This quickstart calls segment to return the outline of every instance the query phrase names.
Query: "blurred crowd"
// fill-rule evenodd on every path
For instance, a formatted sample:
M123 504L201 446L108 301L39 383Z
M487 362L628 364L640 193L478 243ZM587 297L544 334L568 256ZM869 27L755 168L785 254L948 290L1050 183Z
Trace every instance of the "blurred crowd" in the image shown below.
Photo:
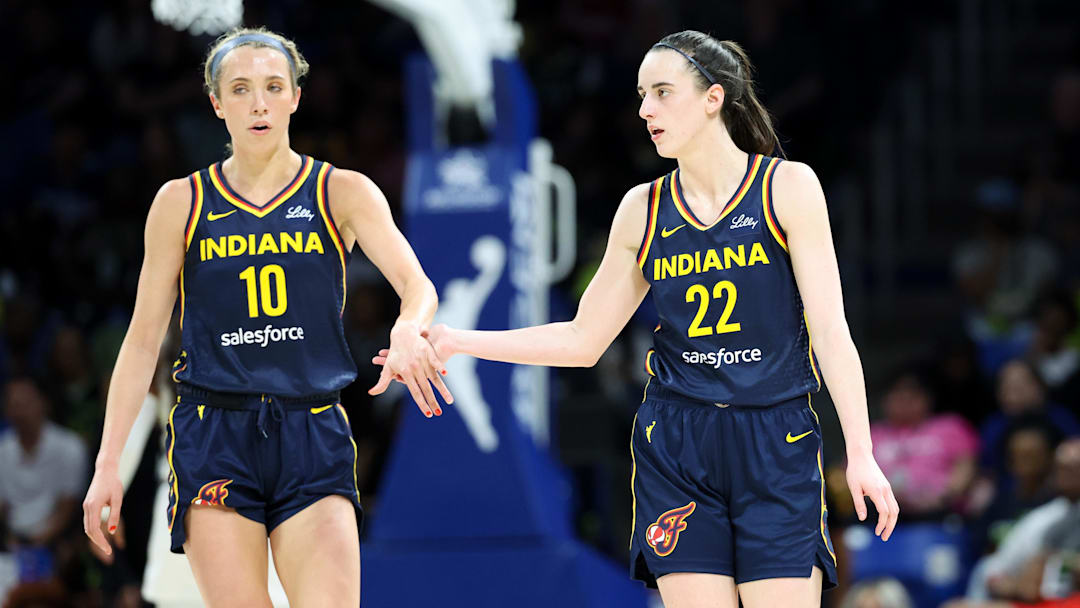
M124 531L115 560L92 554L82 534L80 503L93 468L111 370L131 312L142 253L142 228L148 204L161 184L222 158L228 135L202 93L201 60L210 40L155 23L146 0L95 3L14 1L0 4L0 29L8 43L13 89L0 98L0 175L6 195L0 202L0 599L7 606L139 606L152 500L159 483L160 431L149 430L130 469ZM1080 587L1080 418L1080 179L1073 160L1080 131L1080 55L1075 42L1039 85L1037 129L1013 144L1013 171L976 174L960 200L937 199L967 221L949 227L948 311L910 331L922 346L880 365L868 352L884 345L862 345L870 382L874 452L896 491L905 524L960 522L973 570L961 607L1065 597ZM842 174L867 175L868 134L890 83L910 63L910 42L927 23L953 23L955 4L769 0L673 4L656 0L519 1L516 14L525 34L520 56L538 95L541 132L578 183L580 258L576 274L553 293L553 318L568 318L600 258L613 210L626 190L671 168L643 135L634 92L637 66L645 49L666 33L690 27L742 42L756 64L764 101L775 115L787 155L813 165L827 188ZM399 220L405 156L401 61L421 48L410 26L369 3L244 2L245 22L265 25L295 39L313 67L290 132L294 149L370 175L386 193ZM574 421L555 420L555 453L576 483L579 534L618 561L624 560L629 521L627 437L643 380L641 362L651 327L646 308L594 369L556 372L556 412L574 407ZM358 474L366 506L372 506L398 414L392 397L375 402L365 391L378 377L367 358L385 343L398 306L392 290L359 255L350 268L346 331L361 377L343 396L360 452ZM913 599L898 580L863 581L829 601L858 608L911 606ZM837 545L854 521L840 458L828 462L830 520Z

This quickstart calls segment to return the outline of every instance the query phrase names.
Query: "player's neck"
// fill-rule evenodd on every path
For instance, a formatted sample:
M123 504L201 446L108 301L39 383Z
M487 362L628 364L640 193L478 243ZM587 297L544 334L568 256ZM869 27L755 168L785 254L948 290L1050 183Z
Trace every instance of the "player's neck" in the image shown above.
M687 145L686 149L679 154L678 160L681 186L688 200L693 201L703 210L708 210L717 205L724 205L743 180L747 164L748 154L737 147L721 124L718 129L707 129Z
M273 182L291 179L298 170L299 157L290 148L287 138L282 144L268 150L251 150L234 146L234 155L222 164L222 169L231 186L245 191L265 179Z

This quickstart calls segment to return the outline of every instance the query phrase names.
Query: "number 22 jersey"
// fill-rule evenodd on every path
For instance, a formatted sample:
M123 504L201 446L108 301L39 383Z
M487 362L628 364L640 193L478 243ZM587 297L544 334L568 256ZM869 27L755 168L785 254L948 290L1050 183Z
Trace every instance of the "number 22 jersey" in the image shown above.
M192 205L185 231L186 253L179 280L181 339L181 356L174 366L174 379L209 390L237 393L262 393L284 397L298 397L336 392L355 379L356 369L346 344L342 322L346 295L345 270L348 257L330 211L326 184L332 165L303 155L300 171L284 190L264 205L254 205L230 188L218 163L191 175Z
M714 223L706 224L696 218L683 197L678 169L651 184L645 236L638 254L638 263L651 289L660 322L654 333L654 347L646 353L645 367L655 382L684 395L709 402L747 406L766 406L820 389L820 375L787 248L786 237L772 210L771 180L780 159L750 153L743 181Z

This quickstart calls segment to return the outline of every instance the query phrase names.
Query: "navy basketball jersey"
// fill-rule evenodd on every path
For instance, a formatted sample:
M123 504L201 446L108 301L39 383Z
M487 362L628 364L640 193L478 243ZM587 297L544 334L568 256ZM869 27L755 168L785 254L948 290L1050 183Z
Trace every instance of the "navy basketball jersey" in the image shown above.
M711 402L738 405L769 405L820 389L820 378L784 235L772 211L770 197L771 178L780 159L751 153L743 182L712 225L701 222L685 203L677 170L656 180L651 187L646 231L637 261L651 289L660 322L654 334L654 346L646 355L646 370L663 386L687 396Z
M332 218L326 192L330 164L303 155L300 172L284 190L264 205L258 206L242 198L227 183L219 162L190 176L193 198L185 233L187 250L179 281L182 352L174 372L175 380L215 391L297 397L338 391L355 379L356 370L345 341L342 320L345 302L345 270L348 255Z

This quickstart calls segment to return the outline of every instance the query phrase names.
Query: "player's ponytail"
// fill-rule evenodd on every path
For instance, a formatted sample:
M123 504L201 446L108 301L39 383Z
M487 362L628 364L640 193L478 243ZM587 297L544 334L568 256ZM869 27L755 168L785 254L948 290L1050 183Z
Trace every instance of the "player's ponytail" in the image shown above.
M720 117L737 147L744 151L770 155L775 153L784 154L768 111L758 99L753 80L753 67L746 53L738 43L728 40L720 41L704 33L692 30L685 30L663 38L653 49L664 48L674 49L686 58L688 67L693 73L700 89L704 91L714 84L719 84L724 90L725 98Z

